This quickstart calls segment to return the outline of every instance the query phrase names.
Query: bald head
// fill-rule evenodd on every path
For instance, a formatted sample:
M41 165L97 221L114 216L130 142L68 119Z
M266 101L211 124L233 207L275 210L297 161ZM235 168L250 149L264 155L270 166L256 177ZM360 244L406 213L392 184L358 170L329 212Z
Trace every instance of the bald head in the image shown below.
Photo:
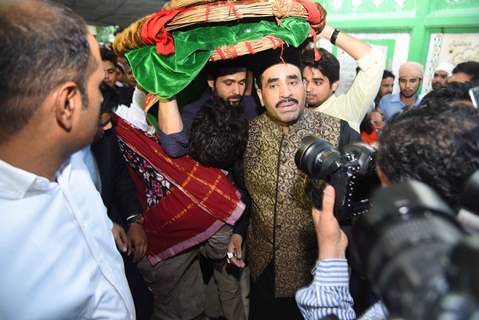
M7 137L14 134L23 128L30 120L50 91L62 83L69 81L75 82L86 100L85 84L87 76L95 69L87 37L88 33L86 25L83 19L65 7L41 1L21 0L23 1L1 1L0 6L0 93L0 136Z

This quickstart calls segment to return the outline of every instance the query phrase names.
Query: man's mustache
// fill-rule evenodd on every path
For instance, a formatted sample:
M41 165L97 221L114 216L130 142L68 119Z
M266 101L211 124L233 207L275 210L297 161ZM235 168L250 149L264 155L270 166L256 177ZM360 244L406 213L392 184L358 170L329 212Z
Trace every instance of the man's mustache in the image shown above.
M233 96L229 96L228 95L227 100L241 100L242 96L240 95L231 95Z
M275 107L278 108L279 108L279 106L283 103L293 102L297 104L299 104L299 101L291 97L289 98L283 99L279 101L278 102Z

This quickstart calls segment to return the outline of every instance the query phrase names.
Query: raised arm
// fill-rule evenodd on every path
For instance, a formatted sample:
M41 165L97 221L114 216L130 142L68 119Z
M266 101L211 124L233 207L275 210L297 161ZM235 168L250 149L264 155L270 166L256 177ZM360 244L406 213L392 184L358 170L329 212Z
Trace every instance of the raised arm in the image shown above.
M163 99L159 101L158 114L158 125L160 130L165 134L173 134L181 132L183 129L183 121L182 121L177 102L175 96L170 99Z
M385 64L385 59L383 54L379 49L374 48L362 41L342 31L336 31L331 26L326 26L320 35L321 37L330 41L334 33L336 38L335 44L340 48L357 60L358 65L360 69L350 89L344 94L337 96L332 96L317 108L320 111L345 120L355 130L359 133L359 126L370 106L376 96L379 89Z
M371 51L372 47L366 43L344 32L340 31L336 36L335 45L342 49L350 55L356 60L360 59L366 55ZM329 41L331 41L331 37L332 37L335 30L332 26L326 25L322 32L320 33L320 37Z
M180 157L188 153L188 134L183 129L183 122L175 96L172 99L159 100L158 113L158 121L159 131L157 134L160 144L168 155L172 157Z

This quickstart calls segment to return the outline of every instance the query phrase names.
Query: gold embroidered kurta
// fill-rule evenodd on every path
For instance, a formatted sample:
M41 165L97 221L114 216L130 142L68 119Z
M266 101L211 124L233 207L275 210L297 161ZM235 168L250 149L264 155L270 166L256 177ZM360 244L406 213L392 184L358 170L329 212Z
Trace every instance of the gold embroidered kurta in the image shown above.
M274 262L275 278L275 297L292 297L297 289L311 282L310 272L317 256L317 249L313 223L311 217L311 203L305 195L304 188L307 180L305 175L295 166L294 157L303 137L313 134L336 146L339 139L340 120L322 113L305 110L303 116L295 123L289 126L288 133L283 134L279 126L264 113L250 122L248 143L245 155L245 183L252 200L251 220L247 240L247 247L251 271L253 279L257 278L264 270L270 262Z

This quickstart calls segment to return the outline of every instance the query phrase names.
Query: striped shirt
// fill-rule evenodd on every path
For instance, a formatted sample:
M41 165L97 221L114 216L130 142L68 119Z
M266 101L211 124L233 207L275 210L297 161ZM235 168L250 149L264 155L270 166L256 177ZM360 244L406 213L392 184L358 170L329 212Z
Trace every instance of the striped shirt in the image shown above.
M356 319L356 315L353 309L353 300L349 291L349 284L348 265L346 259L331 259L318 261L312 271L314 278L312 283L307 287L299 289L296 293L296 301L301 312L304 318L308 320L318 320L329 315L334 315L343 320L351 320ZM375 303L361 318L361 320L374 320L387 319L387 313L382 303Z

